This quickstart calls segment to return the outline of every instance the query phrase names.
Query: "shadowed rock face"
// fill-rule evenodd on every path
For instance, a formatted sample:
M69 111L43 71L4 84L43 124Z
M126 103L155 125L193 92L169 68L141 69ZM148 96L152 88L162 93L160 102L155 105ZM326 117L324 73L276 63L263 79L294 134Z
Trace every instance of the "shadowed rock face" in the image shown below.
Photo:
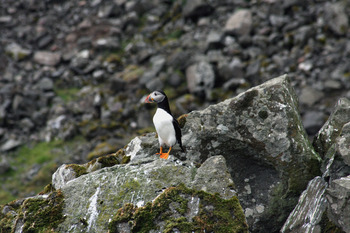
M183 141L187 150L186 159L200 163L217 152L225 157L231 174L237 187L238 194L246 215L251 230L257 232L261 229L268 229L272 232L278 231L297 201L299 195L306 187L308 181L318 174L319 158L310 145L301 122L299 116L296 96L286 76L281 76L249 90L236 97L209 107L202 111L198 111L188 114L183 131Z

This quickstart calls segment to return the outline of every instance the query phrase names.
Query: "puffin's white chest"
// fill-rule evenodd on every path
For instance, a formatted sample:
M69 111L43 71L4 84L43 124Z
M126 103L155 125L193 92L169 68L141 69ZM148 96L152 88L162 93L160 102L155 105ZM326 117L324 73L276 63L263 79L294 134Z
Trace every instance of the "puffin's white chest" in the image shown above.
M158 108L153 118L153 122L155 126L156 130L158 134L159 143L162 145L162 144L166 144L167 146L171 146L175 145L176 141L175 129L174 128L172 121L173 121L173 117L164 110L160 108Z

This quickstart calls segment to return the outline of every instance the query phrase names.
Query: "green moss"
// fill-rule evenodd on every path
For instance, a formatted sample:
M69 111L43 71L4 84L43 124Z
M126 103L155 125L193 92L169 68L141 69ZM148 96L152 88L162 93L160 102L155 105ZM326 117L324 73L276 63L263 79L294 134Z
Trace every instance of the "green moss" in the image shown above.
M130 162L131 157L129 156L123 156L121 164L126 164Z
M105 59L105 61L107 61L109 63L114 63L118 65L122 64L122 59L120 55L121 54L116 53L112 53L108 55Z
M194 229L192 223L188 221L185 217L181 217L179 218L174 218L166 221L165 229L162 231L165 233L169 233L174 232L174 229L176 229L180 231L181 232L197 232L201 230L198 228Z
M4 53L17 61L21 61L28 57L31 54L28 52L17 52L17 53L9 51L7 51Z
M52 192L56 190L55 189L52 184L51 182L50 184L46 185L43 190L43 191L40 192L39 195L47 194Z
M162 224L157 225L157 222L162 222L166 224L163 227L163 232L173 232L175 228L181 232L248 232L248 227L245 221L245 216L236 196L228 200L223 199L218 195L213 195L202 191L198 191L186 188L183 184L178 186L166 189L160 196L151 203L147 203L144 207L137 208L131 204L127 204L117 211L109 225L109 229L111 233L118 232L118 224L125 223L129 224L132 232L148 232L152 230L159 231ZM188 211L189 200L193 200L193 197L198 197L200 201L198 214L190 220L185 216ZM175 218L173 212L177 212L180 216Z
M287 218L289 214L293 209L297 203L298 199L298 195L293 194L292 192L288 192L287 186L288 185L281 182L272 190L271 194L271 198L269 201L268 207L266 208L265 213L266 213L264 217L260 219L261 224L268 224L273 218L275 222L277 222L276 227L277 228L283 224ZM273 229L277 231L280 229ZM281 211L282 208L285 211Z
M121 149L117 151L117 152L103 156L96 158L85 164L79 165L81 164L72 164L66 165L66 168L72 168L76 174L76 177L87 174L89 170L89 172L97 170L105 167L109 167L113 166L117 164L125 164L129 162L130 161L130 157L125 155L125 149ZM94 166L97 165L96 167Z
M103 156L98 158L97 161L98 162L102 164L102 167L109 167L113 166L120 163L119 162L119 161L115 155L110 154L110 155Z
M134 65L128 65L124 70L121 75L121 77L124 81L131 82L135 81L140 77L141 77L144 72L144 68Z
M77 93L81 90L78 88L59 88L61 89L56 89L54 90L57 95L58 96L66 103L77 99Z
M118 196L119 201L122 201L126 196L132 194L130 193L136 190L140 187L140 183L136 180L132 179L129 179L129 180L123 183L124 184L120 186L120 190L121 189L119 197Z
M65 168L72 168L76 174L76 177L78 177L82 175L87 174L87 170L85 166L76 164L70 164L65 166L67 167Z
M182 128L185 126L188 115L189 114L184 114L182 115L177 119L179 123L181 129Z
M125 153L125 148L122 148L117 151L117 152L103 156L98 158L98 162L102 163L103 168L104 167L108 167L113 166L116 164L125 164L129 162L130 160L130 156L126 156Z
M23 232L48 232L57 227L60 223L64 221L64 217L62 213L64 199L63 195L61 191L55 191L50 194L47 198L32 198L26 199L23 203L22 207L23 215L24 219Z
M50 193L47 197L39 196L23 200L10 203L6 207L11 209L5 215L2 211L4 207L0 205L0 232L14 232L14 229L16 222L21 221L23 222L22 232L54 232L54 229L65 219L62 213L64 201L63 195L61 191L55 191Z
M14 232L14 224L16 220L16 215L12 215L14 214L10 212L9 211L6 215L2 213L4 206L0 206L0 232L3 233L10 232Z

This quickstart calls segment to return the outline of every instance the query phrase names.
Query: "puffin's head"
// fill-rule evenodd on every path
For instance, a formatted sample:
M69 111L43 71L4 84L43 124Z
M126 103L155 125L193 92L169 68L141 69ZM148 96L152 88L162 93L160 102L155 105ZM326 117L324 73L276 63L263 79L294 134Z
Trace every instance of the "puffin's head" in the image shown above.
M162 91L160 90L156 90L158 91L155 91L148 95L145 100L145 103L159 103L163 101L166 97L166 94Z

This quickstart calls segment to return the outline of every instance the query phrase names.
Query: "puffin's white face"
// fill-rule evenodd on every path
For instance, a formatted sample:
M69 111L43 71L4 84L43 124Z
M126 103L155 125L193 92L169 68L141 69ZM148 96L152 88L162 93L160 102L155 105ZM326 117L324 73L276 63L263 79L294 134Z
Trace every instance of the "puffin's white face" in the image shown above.
M145 102L148 103L159 103L163 101L165 97L164 93L163 93L159 91L155 91L153 92L149 95L146 97Z

